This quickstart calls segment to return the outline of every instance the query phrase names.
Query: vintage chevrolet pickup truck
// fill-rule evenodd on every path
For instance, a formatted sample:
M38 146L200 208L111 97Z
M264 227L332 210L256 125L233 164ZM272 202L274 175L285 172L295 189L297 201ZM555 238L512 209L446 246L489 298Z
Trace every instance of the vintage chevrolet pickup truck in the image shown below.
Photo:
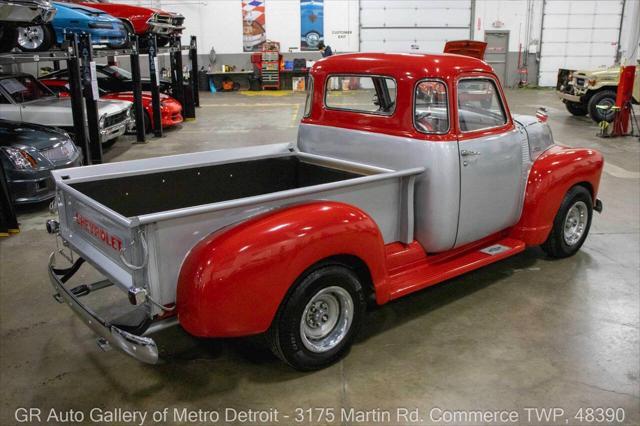
M48 221L48 230L63 240L62 250L72 266L56 266L56 252L50 257L49 272L57 300L68 305L99 336L101 344L113 346L148 364L159 361L159 348L151 334L176 322L191 335L207 338L264 335L276 355L293 367L304 371L325 367L344 355L365 318L366 303L382 304L524 251L526 247L541 245L548 255L559 259L578 252L589 232L593 211L603 209L597 197L604 157L596 151L555 145L544 117L512 116L493 68L481 60L452 54L341 54L318 61L310 72L310 88L296 143L221 150L55 171L59 221ZM105 320L79 298L113 284L127 292L132 311L119 318ZM107 278L99 283L71 286L67 283L86 260Z

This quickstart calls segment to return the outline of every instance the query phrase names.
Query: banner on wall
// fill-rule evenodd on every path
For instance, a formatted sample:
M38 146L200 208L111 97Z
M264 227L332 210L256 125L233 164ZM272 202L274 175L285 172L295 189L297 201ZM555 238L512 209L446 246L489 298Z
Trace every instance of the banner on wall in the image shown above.
M243 32L243 48L244 52L251 52L260 51L263 43L266 41L265 20L265 0L242 0Z
M320 42L324 42L324 0L300 0L301 18L301 50L306 51L316 51Z

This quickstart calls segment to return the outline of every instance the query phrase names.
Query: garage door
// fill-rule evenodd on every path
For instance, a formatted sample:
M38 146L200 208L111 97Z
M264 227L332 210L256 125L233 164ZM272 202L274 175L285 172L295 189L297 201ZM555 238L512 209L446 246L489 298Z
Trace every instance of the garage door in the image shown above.
M449 40L469 39L471 34L471 0L456 1L409 0L360 0L360 51L389 52L442 52L445 42Z
M544 4L540 70L539 84L543 86L556 86L558 68L579 69L591 69L603 66L611 66L615 62L618 45L623 5L623 1L578 1L546 0Z

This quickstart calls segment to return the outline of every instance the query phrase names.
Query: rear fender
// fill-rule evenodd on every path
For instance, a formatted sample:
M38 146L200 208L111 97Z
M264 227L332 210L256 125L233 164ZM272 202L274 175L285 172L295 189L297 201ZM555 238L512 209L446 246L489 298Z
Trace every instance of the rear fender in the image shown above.
M218 231L198 243L186 257L179 276L177 292L177 307L180 324L191 334L203 337L226 337L256 334L267 330L291 286L304 271L321 260L338 255L356 256L367 265L374 285L382 285L386 275L384 244L380 231L374 221L365 213L353 206L336 202L325 201L291 206L250 219L235 226Z
M533 164L528 179L522 215L517 225L513 228L511 237L522 240L529 246L542 244L547 238L552 227L555 216L566 194L570 188L578 184L583 184L591 192L594 203L597 195L604 161L602 155L597 151L591 149L573 148L554 145L539 156Z

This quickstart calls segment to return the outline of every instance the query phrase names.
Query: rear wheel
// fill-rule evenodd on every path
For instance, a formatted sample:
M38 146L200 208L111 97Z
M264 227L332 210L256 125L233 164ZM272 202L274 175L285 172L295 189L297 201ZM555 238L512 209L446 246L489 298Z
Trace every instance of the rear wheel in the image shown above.
M551 257L558 258L564 258L574 255L582 246L588 234L590 228L593 212L593 201L590 192L582 186L574 186L566 195L560 207L554 220L553 227L547 239L542 246L543 250Z
M615 115L613 110L610 108L615 105L616 99L616 92L612 90L604 90L594 94L590 99L588 103L588 110L589 114L594 121L599 122L605 121L609 122L613 121Z
M365 313L365 300L362 287L356 274L349 268L340 264L326 264L312 271L296 283L292 292L283 304L267 335L273 352L281 359L296 369L306 371L315 370L328 366L342 357L349 348Z
M163 47L167 46L170 42L170 38L167 37L157 36L157 47Z
M587 115L587 107L583 104L576 102L565 102L565 106L569 113L570 112L572 115L577 116L583 116Z
M17 27L17 45L23 52L30 52L45 51L51 48L54 43L54 37L53 32L48 25L34 25L36 26Z

